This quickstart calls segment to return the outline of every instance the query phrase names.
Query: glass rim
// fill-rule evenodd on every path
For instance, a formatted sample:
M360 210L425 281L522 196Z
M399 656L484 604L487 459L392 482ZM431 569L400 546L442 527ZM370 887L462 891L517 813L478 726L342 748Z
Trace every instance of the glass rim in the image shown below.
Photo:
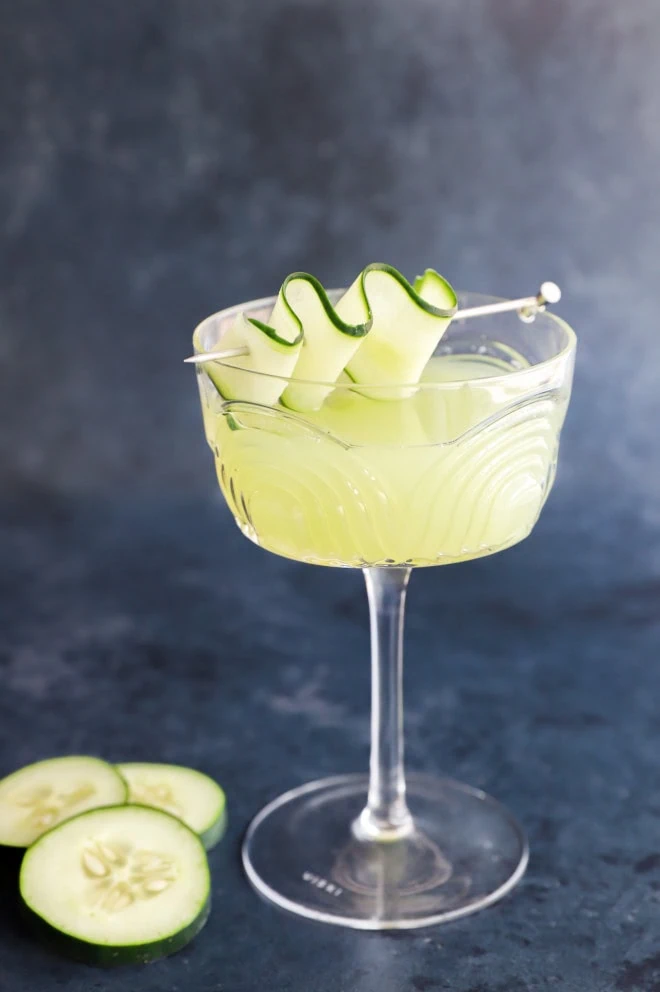
M575 350L577 345L577 335L569 323L555 313L544 309L537 318L547 318L559 328L566 338L564 345L552 356L539 362L498 374L474 378L462 378L440 382L429 381L382 383L347 382L303 379L293 376L288 377L246 368L238 364L233 364L234 360L213 360L207 363L198 363L197 368L203 371L206 364L213 364L251 376L297 385L374 392L397 389L405 390L425 388L440 389L457 388L466 384L497 385L502 381L511 384L512 380L548 369L558 364ZM207 315L195 327L192 338L195 354L202 354L208 350L200 346L199 336L205 324L213 319L230 318L250 309L273 307L277 299L277 295L258 298L224 308ZM457 296L470 296L488 303L504 302L510 299L466 290L456 290ZM347 289L326 289L331 302L340 297ZM487 322L488 316L468 318ZM516 311L510 311L510 316L516 316ZM533 329L534 321L526 325Z

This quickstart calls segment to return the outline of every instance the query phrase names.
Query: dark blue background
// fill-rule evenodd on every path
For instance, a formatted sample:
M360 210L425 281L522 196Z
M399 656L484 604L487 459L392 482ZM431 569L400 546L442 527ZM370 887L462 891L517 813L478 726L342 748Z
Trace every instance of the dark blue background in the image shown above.
M229 790L231 833L214 855L215 910L206 932L182 955L142 970L102 973L52 959L17 929L7 898L0 913L0 990L98 992L430 992L658 992L660 985L660 341L657 298L660 251L660 8L655 0L298 0L118 0L0 3L0 685L0 771L60 751L188 762L216 775ZM529 293L549 277L565 290L561 310L581 336L578 367L557 485L535 534L522 546L490 560L417 574L411 588L407 644L407 724L409 764L483 785L514 808L529 829L533 854L528 878L509 900L477 916L447 927L398 937L336 932L282 916L252 895L238 868L237 843L249 817L278 791L318 775L366 766L368 689L366 608L358 575L281 562L243 541L220 502L203 439L193 374L181 364L196 320L225 304L274 292L290 269L308 268L329 285L343 284L372 259L394 262L410 275L432 264L459 286L502 294Z

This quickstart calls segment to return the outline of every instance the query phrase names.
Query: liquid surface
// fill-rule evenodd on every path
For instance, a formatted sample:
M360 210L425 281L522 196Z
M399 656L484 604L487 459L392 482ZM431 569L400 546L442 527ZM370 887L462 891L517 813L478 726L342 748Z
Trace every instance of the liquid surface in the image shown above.
M316 564L360 567L379 564L435 565L470 559L508 547L527 536L536 521L553 480L559 432L568 402L538 376L532 383L524 376L509 376L512 365L499 358L473 354L439 356L430 360L420 387L399 400L380 400L345 387L338 388L318 411L302 414L240 402L224 403L202 371L200 380L207 438L214 453L220 486L241 529L251 540L280 555Z

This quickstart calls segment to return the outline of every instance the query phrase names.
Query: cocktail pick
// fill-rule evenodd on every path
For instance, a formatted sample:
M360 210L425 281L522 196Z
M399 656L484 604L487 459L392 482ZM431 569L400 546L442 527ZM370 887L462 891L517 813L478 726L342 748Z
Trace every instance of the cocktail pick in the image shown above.
M537 314L544 311L548 305L556 304L561 298L561 291L558 285L553 282L547 281L542 283L539 291L536 296L487 304L458 310L453 319L465 319L517 310L521 319L526 322L532 322Z
M536 295L512 300L506 300L457 310L452 320L461 320L507 312L517 311L521 320L528 323L533 321L537 315L545 310L547 306L555 304L561 299L561 290L556 283L549 281L544 281ZM246 346L238 348L195 354L183 360L187 363L198 363L246 356L249 352Z

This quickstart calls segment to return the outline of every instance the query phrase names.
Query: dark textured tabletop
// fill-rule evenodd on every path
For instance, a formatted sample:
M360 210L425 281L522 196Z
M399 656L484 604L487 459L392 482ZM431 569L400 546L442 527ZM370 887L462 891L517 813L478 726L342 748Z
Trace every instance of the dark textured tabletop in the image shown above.
M655 0L407 0L208 0L59 0L0 4L0 773L49 754L76 752L193 764L220 779L229 794L230 830L212 859L215 909L207 928L184 953L144 968L101 972L51 957L15 921L10 885L0 897L0 991L83 992L656 992L660 989L660 348L657 275L660 252L660 8ZM369 683L366 603L359 574L281 561L244 541L221 502L203 439L193 374L181 364L193 325L209 310L275 291L286 272L305 267L336 286L376 258L398 265L410 275L432 264L460 286L503 294L529 293L545 278L563 286L562 312L580 332L578 369L556 486L533 537L499 557L414 575L407 624L406 708L408 765L483 786L514 809L529 831L532 855L527 878L505 902L461 922L417 933L370 935L317 926L281 914L254 896L238 867L239 840L249 819L270 797L309 778L367 767Z

